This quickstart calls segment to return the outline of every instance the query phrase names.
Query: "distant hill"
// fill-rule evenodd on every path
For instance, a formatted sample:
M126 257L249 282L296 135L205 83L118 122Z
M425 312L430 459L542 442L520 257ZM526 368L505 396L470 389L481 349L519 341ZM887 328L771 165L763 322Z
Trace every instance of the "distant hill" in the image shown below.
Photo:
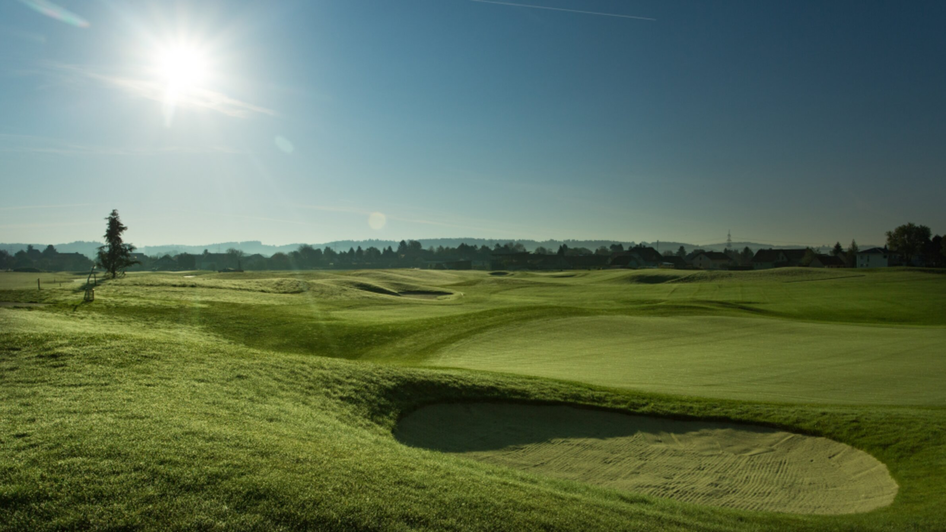
M279 252L286 253L297 249L302 244L291 244L280 246L263 244L259 241L244 241L240 242L227 242L199 245L184 245L174 244L151 246L142 246L137 250L150 256L162 256L166 254L175 255L180 253L201 254L206 250L211 253L223 253L232 248L240 250L249 255L260 254L268 257Z
M629 241L599 240L550 240L542 241L513 239L454 238L438 238L434 239L417 239L424 248L435 247L456 247L463 243L480 247L485 245L491 248L498 244L505 244L509 242L520 243L530 252L541 246L554 251L563 243L571 248L587 248L593 251L602 246L608 247L613 244L620 243L626 248L636 246L637 242ZM149 246L140 246L137 251L152 256L175 255L181 253L201 254L205 249L212 253L221 253L231 248L238 249L249 255L260 254L268 257L280 252L287 253L298 249L301 243L297 243L278 246L264 244L259 241L245 241L241 242L226 242L201 245L185 245L173 244ZM381 249L390 246L396 250L400 241L371 239L373 240L344 240L310 245L317 248L331 247L337 251L346 251L350 248L363 248L374 247ZM682 245L687 253L697 248L709 251L722 251L726 249L726 242L698 246L694 244L668 241L640 242L640 244L654 247L662 252L668 250L676 252ZM53 245L61 253L79 253L94 259L101 242L78 241ZM805 246L778 246L770 244L753 242L732 242L733 249L738 250L748 247L752 250L775 248L791 249ZM42 251L48 244L0 243L0 248L12 254L25 249L30 245ZM821 252L828 252L831 247L823 246L815 249ZM883 247L872 244L863 244L860 248Z
M498 244L502 245L510 242L522 244L528 251L533 251L539 247L555 250L563 243L571 248L586 248L594 250L602 246L608 247L613 244L620 243L626 248L637 245L632 241L596 240L554 240L538 241L526 239L489 239L468 237L453 238L417 239L425 249L431 247L456 247L464 243L468 245L480 247L485 245L491 248ZM145 246L138 250L149 255L175 254L182 252L200 254L205 249L212 253L223 252L230 248L240 249L248 254L260 253L266 257L278 252L287 253L298 249L301 243L278 246L265 245L258 241L229 242L198 246L174 245ZM351 248L361 248L375 247L381 250L389 246L396 250L400 241L371 239L373 240L343 240L309 244L317 248L330 247L337 251L346 251ZM659 242L659 251L670 249L676 251L682 244L687 251L698 248L693 244L673 242ZM657 242L642 244L655 246ZM724 244L718 249L724 249Z

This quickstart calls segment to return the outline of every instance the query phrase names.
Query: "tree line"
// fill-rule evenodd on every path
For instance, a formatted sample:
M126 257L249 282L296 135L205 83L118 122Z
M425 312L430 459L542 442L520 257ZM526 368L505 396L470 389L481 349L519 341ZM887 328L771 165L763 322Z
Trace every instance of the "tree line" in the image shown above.
M18 251L12 255L5 250L0 250L0 270L28 271L32 272L41 271L88 271L94 262L80 253L59 253L53 245L49 245L41 251L28 244L27 249Z
M305 244L288 253L278 252L269 257L258 254L248 255L239 250L231 248L224 253L211 253L206 250L201 254L181 253L173 256L169 254L158 257L141 258L141 264L128 271L157 269L270 270L320 269L422 268L433 262L449 263L467 261L490 261L496 254L515 254L528 252L521 243L510 242L489 247L485 245L479 246L462 243L455 247L441 246L424 248L420 242L415 240L402 240L397 247L351 247L347 250L337 250L330 246L320 248ZM584 248L572 248L562 245L556 252L541 247L534 253L576 255L593 255L597 252Z
M417 240L402 240L397 247L351 247L347 250L337 250L332 247L318 248L305 244L290 253L276 253L269 258L259 254L249 255L232 248L225 253L182 254L143 258L137 269L145 270L158 269L234 269L257 270L409 268L427 266L431 263L453 263L465 261L488 263L497 257L530 254L522 243L514 242L479 246L462 243L455 247L447 246L425 247ZM946 242L941 235L933 236L928 227L909 223L887 232L887 246L891 251L900 255L906 264L946 267ZM557 255L565 257L606 257L647 247L643 244L626 247L619 242L607 246L601 246L594 250L562 244L555 249L539 246L531 255ZM829 254L844 262L845 267L855 267L857 253L861 250L853 239L847 249L837 242ZM754 252L748 246L741 250L728 249L723 252L738 266L750 268ZM688 253L682 245L676 251L666 249L661 256L687 259L704 251L698 248ZM819 254L810 247L801 262L801 266L808 266Z
M530 254L521 242L478 246L462 243L455 247L432 246L425 249L418 240L401 240L397 247L354 247L339 251L330 246L320 249L304 243L290 253L277 252L268 258L260 254L248 255L234 247L223 253L211 253L206 250L201 254L180 253L176 255L148 256L134 253L135 246L123 242L122 235L127 229L121 222L116 209L107 218L105 244L99 248L96 262L78 253L59 253L51 244L41 251L31 246L12 255L0 249L0 270L29 271L88 271L94 264L114 276L126 271L175 270L290 270L323 269L420 268L439 263L446 267L465 267L458 263L490 262L498 257L545 256L603 258L638 249L651 249L642 244L626 248L620 243L602 246L594 250L560 244L556 250L540 246ZM909 265L946 267L946 240L940 235L933 236L930 227L908 223L886 233L888 250L900 256L903 264ZM830 253L849 267L854 267L859 247L853 240L846 250L838 241ZM754 253L748 246L741 250L728 249L723 252L738 266L750 268ZM676 251L665 250L661 256L688 259L704 251L699 249L687 253L682 245ZM807 266L819 255L809 247L800 265ZM607 261L584 260L565 262L589 264Z

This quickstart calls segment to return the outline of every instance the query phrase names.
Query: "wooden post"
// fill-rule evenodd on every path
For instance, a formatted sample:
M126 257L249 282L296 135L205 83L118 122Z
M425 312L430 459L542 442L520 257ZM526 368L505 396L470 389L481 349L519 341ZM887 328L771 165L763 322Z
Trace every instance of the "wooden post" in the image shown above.
M41 290L40 278L37 278L37 286L38 290Z

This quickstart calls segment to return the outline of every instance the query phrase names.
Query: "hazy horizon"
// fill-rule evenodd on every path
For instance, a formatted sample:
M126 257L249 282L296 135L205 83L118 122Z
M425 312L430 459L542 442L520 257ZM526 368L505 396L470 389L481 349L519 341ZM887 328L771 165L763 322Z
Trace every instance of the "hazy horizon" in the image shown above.
M909 221L946 232L946 213L940 204L946 190L946 73L941 64L946 44L946 4L932 1L895 4L846 2L710 3L549 0L524 6L468 0L336 1L83 2L67 0L39 4L26 1L0 3L0 242L65 242L98 240L113 207L128 227L127 240L139 246L258 240L273 245L344 240L454 238L458 234L490 239L654 241L660 239L701 245L732 240L810 246L884 241L884 232Z
M540 240L521 238L445 237L428 238L374 239L338 239L320 242L308 241L277 243L255 240L239 240L208 242L189 244L179 242L151 243L140 244L129 239L124 239L126 243L134 245L137 252L149 254L156 250L164 254L168 249L179 248L179 251L191 253L195 248L206 248L212 252L223 252L227 246L239 249L272 248L281 251L294 250L303 245L309 245L317 248L332 247L340 251L345 247L358 245L364 248L371 246L382 248L389 246L396 247L400 241L420 241L425 247L432 246L456 247L460 243L477 246L512 243L525 243L528 250L547 244L559 245L563 243L586 247L586 243L595 243L595 248L599 245L621 244L626 245L646 245L664 251L669 249L675 251L681 245L688 249L721 249L727 246L727 241L696 243L692 242L658 239L654 241L592 238L554 239ZM53 245L61 253L64 249L70 252L74 246L86 244L98 246L102 244L102 240L78 240L66 242L0 242L0 247L14 254L16 250L12 247L19 246L25 249L26 245L41 246ZM743 241L731 241L733 249L739 250L749 246L753 251L770 247L827 249L832 247L835 243L806 244ZM876 242L856 242L860 250L885 244ZM846 250L851 242L840 242Z

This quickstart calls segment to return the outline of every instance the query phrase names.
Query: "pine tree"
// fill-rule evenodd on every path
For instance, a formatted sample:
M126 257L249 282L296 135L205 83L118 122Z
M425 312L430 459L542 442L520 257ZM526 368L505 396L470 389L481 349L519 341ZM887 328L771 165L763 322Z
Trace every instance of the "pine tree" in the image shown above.
M741 254L742 264L746 266L751 265L751 262L754 255L751 249L747 245L743 250Z
M859 250L855 240L852 239L851 243L847 250L845 254L845 266L851 268L856 267L856 256Z
M128 228L121 223L117 209L113 210L107 218L107 229L104 236L106 244L98 248L97 264L104 269L113 278L117 276L119 271L124 273L125 268L140 262L131 258L131 254L136 248L132 245L123 243L121 235Z

